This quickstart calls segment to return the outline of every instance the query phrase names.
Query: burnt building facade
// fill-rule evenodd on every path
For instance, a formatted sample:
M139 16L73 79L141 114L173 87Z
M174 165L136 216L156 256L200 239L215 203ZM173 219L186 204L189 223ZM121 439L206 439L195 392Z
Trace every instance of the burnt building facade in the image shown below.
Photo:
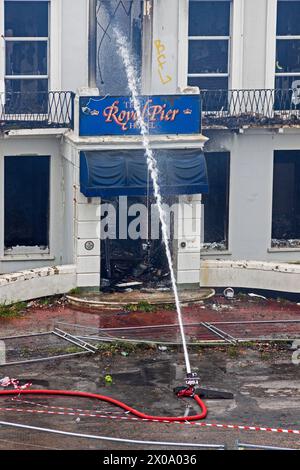
M0 0L0 182L1 193L0 216L0 274L44 270L56 265L64 277L58 290L65 291L72 287L98 287L109 279L140 278L153 262L155 270L149 273L159 280L165 273L165 262L160 237L150 244L151 220L147 211L147 231L136 240L102 240L103 203L111 203L119 214L120 195L129 206L140 203L149 209L153 202L149 178L141 182L138 191L131 188L130 177L139 178L128 166L131 157L134 164L143 159L143 141L131 122L128 130L108 131L106 127L92 133L90 124L105 100L108 121L117 126L118 116L113 98L129 97L128 77L114 35L116 28L123 34L138 77L139 93L163 108L155 111L158 122L164 121L163 109L168 113L168 127L149 136L152 148L165 164L170 158L170 171L165 167L160 173L168 175L180 174L187 182L185 186L180 179L162 183L163 187L172 186L172 191L164 191L164 200L169 207L180 202L192 207L190 212L172 214L171 220L173 260L179 285L221 286L247 284L234 270L240 265L268 271L268 266L298 262L300 247L300 186L298 182L300 155L299 111L300 99L300 0L274 0ZM108 175L106 161L116 162L119 182L122 175L122 165L127 167L126 182L105 185L102 175ZM171 120L176 109L180 109L185 120L177 129ZM189 112L196 112L191 106L200 98L202 110L191 119ZM96 190L88 176L97 172ZM199 119L199 126L188 128L187 122L195 123ZM35 296L33 280L32 285L28 298ZM128 228L134 217L128 211ZM174 99L184 99L176 108ZM185 166L178 170L177 163L183 161ZM117 216L115 223L119 230L120 221ZM128 265L132 267L130 273L125 272ZM157 104L158 97L165 100Z

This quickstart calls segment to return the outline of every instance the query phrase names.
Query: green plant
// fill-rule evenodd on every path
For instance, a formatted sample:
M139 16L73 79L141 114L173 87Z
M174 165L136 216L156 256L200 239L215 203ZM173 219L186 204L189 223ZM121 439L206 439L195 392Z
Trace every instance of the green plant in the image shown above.
M80 294L81 290L79 287L78 287L71 289L68 294L73 295L75 295Z
M19 302L9 305L5 303L1 304L0 305L0 318L14 318L18 317L23 313L26 308L27 304L24 302Z
M153 312L157 311L157 306L151 304L145 301L142 301L137 304L129 304L125 305L124 309L130 312L139 312L137 311L144 312Z
M248 341L244 340L246 341L242 341L241 340L240 345L247 348L254 348L256 345L257 344L253 341Z
M123 341L116 341L108 343L98 343L96 346L100 354L108 355L112 355L121 354L123 351L129 354L134 353L145 351L149 351L155 349L156 351L156 347L153 344L134 343Z
M124 310L131 312L156 312L160 310L172 310L170 311L176 310L176 308L175 304L150 304L150 303L146 301L142 301L136 304L128 304L124 306Z
M62 353L65 354L71 354L81 352L81 348L76 346L70 346L67 348L62 350Z
M175 310L176 312L176 305L172 303L170 304L165 304L161 305L161 308L162 310L173 311Z
M39 304L42 306L47 306L51 304L52 302L52 298L48 297L44 298L43 298L39 300Z
M228 354L230 358L236 358L238 357L240 352L239 347L240 346L234 345L230 345L228 348Z

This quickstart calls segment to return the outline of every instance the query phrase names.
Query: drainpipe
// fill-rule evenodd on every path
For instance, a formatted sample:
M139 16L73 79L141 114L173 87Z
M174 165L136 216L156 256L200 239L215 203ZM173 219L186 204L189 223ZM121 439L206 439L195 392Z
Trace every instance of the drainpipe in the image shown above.
M97 0L89 0L89 26L88 49L88 84L89 88L97 88L96 79L96 59L97 25Z
M152 53L153 31L153 0L144 0L143 9L143 43L142 48L143 52L142 69L142 90L143 94L151 94L152 82L151 78L152 76Z

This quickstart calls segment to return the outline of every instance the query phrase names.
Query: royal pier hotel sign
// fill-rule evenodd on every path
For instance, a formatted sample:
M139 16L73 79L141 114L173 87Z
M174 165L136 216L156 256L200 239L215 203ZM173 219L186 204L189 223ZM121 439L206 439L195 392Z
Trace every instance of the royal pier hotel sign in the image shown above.
M139 97L143 118L149 129L149 134L157 135L160 134L197 134L201 133L201 104L199 95L173 95L161 96L156 95L152 96L143 96ZM80 136L126 135L139 135L141 131L138 125L137 116L131 97L115 97L107 96L105 97L98 96L94 97L80 97Z

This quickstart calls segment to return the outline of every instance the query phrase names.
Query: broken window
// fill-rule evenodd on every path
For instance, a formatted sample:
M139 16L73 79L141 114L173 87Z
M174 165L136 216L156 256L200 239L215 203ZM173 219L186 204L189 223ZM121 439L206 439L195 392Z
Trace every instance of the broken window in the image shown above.
M282 91L280 103L275 103L275 109L289 109L298 106L298 100L294 100L292 89L297 89L299 85L300 75L300 0L278 0L277 17L277 29L276 52L275 77L275 88Z
M229 65L230 25L230 20L231 0L214 1L200 0L189 0L189 54L188 83L192 86L197 86L201 89L228 89ZM211 104L212 110L214 110L213 102Z
M102 199L103 214L101 214L101 230L103 230L101 238L101 287L110 290L116 283L123 282L138 281L149 286L159 286L169 285L169 268L164 245L160 223L155 227L156 222L160 216L154 217L151 208L155 203L155 197L131 196L124 198L114 197L106 200ZM130 225L138 218L144 224L139 223L137 229L140 235L133 239L130 235ZM171 207L175 202L174 197L168 196L163 201ZM170 213L170 233L174 235L174 216ZM124 223L124 208L122 204L126 204L126 227ZM139 212L138 206L145 208L145 213Z
M127 77L124 65L119 53L114 32L114 27L124 35L137 71L137 76L141 78L142 46L142 34L143 4L143 0L109 0L97 0L97 85L100 90L101 94L120 95L122 96L130 94Z
M23 114L30 113L43 113L47 112L47 100L43 99L48 91L48 54L49 32L48 19L49 1L45 0L24 0L20 1L10 0L5 0L4 6L5 38L5 51L6 63L5 78L6 100L6 114L12 114L19 113Z
M230 153L226 152L209 152L205 154L207 165L209 184L209 194L203 195L204 215L204 242L203 249L209 251L218 251L228 249L228 230L229 208L229 195L230 161Z
M50 172L50 156L6 156L4 164L4 204L5 218L4 222L5 238L5 250L15 249L20 253L27 246L27 252L32 252L31 246L39 252L41 250L47 250L49 246L49 222Z
M299 183L300 177L300 151L275 151L274 158L273 193L272 228L272 247L277 248L300 248L300 187Z

